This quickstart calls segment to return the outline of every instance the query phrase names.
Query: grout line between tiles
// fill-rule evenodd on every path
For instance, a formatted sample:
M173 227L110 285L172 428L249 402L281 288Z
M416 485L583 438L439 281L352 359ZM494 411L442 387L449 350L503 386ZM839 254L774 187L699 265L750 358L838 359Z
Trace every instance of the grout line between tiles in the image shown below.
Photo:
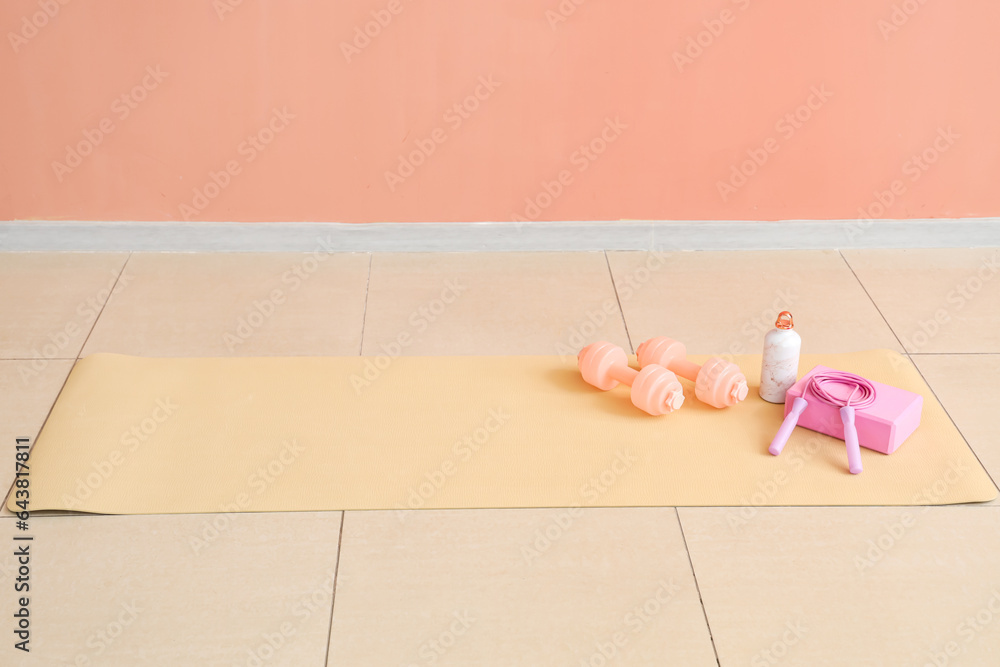
M369 297L372 266L374 253L369 253L369 261L368 272L366 280L365 295L363 310L361 332L359 348L359 356L363 356L363 345L367 311Z
M73 361L74 365L80 359L80 355L85 347L105 308L110 301L114 293L115 288L120 280L131 257L131 253L129 253L110 291L107 299L102 306L78 352L74 358L65 360ZM58 399L65 387L67 381L72 372L71 366L65 377L43 420L37 432L31 436L31 447L29 450L29 456L35 445L38 437L47 422ZM11 493L13 492L15 479L11 485L4 497L4 505L5 507Z
M899 343L905 356L914 367L932 393L935 399L941 406L952 424L960 434L977 461L999 492L1000 487L990 471L982 462L978 454L939 397L936 392L919 367L914 361L912 355L906 348L870 294L842 252L837 250L841 257L863 289Z
M65 386L72 371L71 367L63 380L58 391L52 401L41 424L36 432L30 436L31 440L31 445L28 452L29 456L34 448L38 436L41 432L49 418L54 407ZM11 485L4 497L3 506L6 507L10 495L14 490L17 479L16 477L11 481ZM0 520L7 517L14 518L18 515L12 513L9 515L0 515Z
M934 388L925 376L920 368L913 360L907 352L906 355L918 373L927 385L935 399L947 415L949 420L959 433L983 470L987 475L999 492L1000 487L990 471L982 462L976 450L971 444L954 419L947 408L938 396Z
M613 290L615 294L622 322L629 345L629 352L634 353L635 351L631 339L620 298L614 278L613 272L610 266L610 262L607 251L606 249L603 254L604 254Z
M916 509L938 511L956 508L980 508L984 511L1000 511L1000 504L992 500L982 502L961 502L945 504L924 505L766 505L754 506L759 511L786 510L802 512L824 509L868 511L873 510ZM172 513L162 512L143 514L101 514L58 510L47 513L32 512L34 519L74 519L85 518L130 517L138 519L163 516L212 516L224 514L220 512L198 512ZM283 514L345 512L345 510L303 510L301 511L268 511L248 512L244 514ZM681 505L674 508L695 509L717 509L738 510L746 506L698 505ZM493 510L514 512L532 509L556 509L547 508L506 507L508 508L488 508ZM641 509L635 506L594 506L593 509L620 509L624 510ZM7 520L13 520L18 517L12 513L0 515L0 527ZM472 512L479 511L483 508L453 508L448 511ZM349 510L356 512L373 512L389 510ZM414 510L420 512L429 510Z
M100 319L105 309L115 294L115 290L119 282L127 267L128 262L131 260L133 253L129 253L109 293L107 298L101 308L75 358L78 361L85 348L87 343L93 332L96 328Z
M701 592L694 566L693 561L684 531L682 522L679 515L679 509L674 507L675 513L687 556L693 580L695 584L701 607L716 661L717 666L721 667L721 663L707 614L707 610Z
M342 550L342 541L344 525L346 518L346 511L341 511L341 519L338 540L338 548L334 574L333 591L331 597L331 609L328 627L328 637L324 665L329 666L329 658L332 635L332 625L337 587L337 578L339 574L339 566Z
M917 356L978 356L1000 356L1000 352L924 352L922 353L908 353L910 357Z
M841 250L837 250L837 252L865 293L896 340L904 354L909 355L904 344L896 333L892 326L884 315L876 302L869 292L867 288L857 274Z

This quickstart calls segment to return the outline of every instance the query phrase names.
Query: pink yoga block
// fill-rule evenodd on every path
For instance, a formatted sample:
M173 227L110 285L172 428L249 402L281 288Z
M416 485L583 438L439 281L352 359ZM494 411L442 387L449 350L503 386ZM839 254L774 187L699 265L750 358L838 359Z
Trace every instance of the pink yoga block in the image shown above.
M860 446L886 454L894 452L919 425L923 401L923 396L904 390L872 381L876 391L874 404L856 411L856 426ZM844 440L844 430L838 407L824 403L810 393L802 396L810 379L815 373L834 370L818 364L788 390L785 405L785 416L791 410L795 397L804 397L809 403L799 418L799 426ZM843 397L846 401L848 391Z

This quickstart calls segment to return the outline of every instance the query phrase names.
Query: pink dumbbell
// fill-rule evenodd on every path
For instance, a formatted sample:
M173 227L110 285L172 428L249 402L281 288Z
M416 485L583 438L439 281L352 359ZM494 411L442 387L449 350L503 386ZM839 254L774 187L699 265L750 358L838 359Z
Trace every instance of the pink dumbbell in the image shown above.
M578 355L579 366L584 380L590 384L604 391L612 389L621 383L631 386L631 400L636 407L654 416L669 413L681 407L684 398L682 386L674 373L660 366L648 365L639 372L629 366L627 356L623 349L608 342L596 342L582 349Z
M646 341L638 347L637 354L640 367L644 368L648 365L659 365L695 383L695 394L698 399L716 408L729 407L745 399L748 393L748 385L745 377L737 366L718 357L709 358L702 366L686 360L686 348L681 342L664 337L658 337Z

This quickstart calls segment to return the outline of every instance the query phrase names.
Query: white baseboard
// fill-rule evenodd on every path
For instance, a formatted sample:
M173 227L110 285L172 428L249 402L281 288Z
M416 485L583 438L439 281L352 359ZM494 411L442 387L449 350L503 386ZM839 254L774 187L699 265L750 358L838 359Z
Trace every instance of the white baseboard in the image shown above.
M973 219L867 220L739 221L651 221L419 223L298 223L22 221L0 222L0 251L157 252L304 252L318 250L332 252L406 252L658 250L728 250L967 247L1000 246L1000 218Z

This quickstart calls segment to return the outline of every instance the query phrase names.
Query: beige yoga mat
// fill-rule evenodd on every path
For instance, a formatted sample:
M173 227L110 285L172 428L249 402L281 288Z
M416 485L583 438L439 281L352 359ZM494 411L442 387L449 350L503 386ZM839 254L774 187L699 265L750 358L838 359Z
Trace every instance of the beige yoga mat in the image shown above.
M997 494L992 482L911 363L893 351L874 351L852 354L803 356L800 373L820 363L923 394L925 400L921 427L896 452L888 456L862 449L864 473L849 475L843 442L798 428L780 458L769 455L766 448L782 419L782 407L758 399L759 355L736 358L752 385L747 401L720 411L697 402L687 381L685 406L675 414L652 418L632 407L625 386L605 393L583 383L570 357L250 358L158 359L94 354L76 364L29 457L31 509L137 514L248 511L709 505L870 505L943 504L992 500Z

